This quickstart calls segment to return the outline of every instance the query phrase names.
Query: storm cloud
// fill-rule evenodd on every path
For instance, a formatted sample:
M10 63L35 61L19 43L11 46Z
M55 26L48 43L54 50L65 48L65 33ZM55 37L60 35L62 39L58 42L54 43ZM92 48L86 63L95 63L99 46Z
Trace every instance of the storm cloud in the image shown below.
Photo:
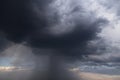
M32 1L26 0L28 1L16 1L14 0L10 1L2 1L1 4L1 11L2 11L1 15L2 19L1 17L2 22L1 23L1 31L5 33L8 39L14 42L25 42L32 47L46 48L50 48L62 51L63 54L65 50L66 52L65 54L67 54L67 51L71 49L74 50L73 48L79 46L81 47L86 46L88 41L93 39L96 38L96 34L100 31L100 28L99 27L105 24L106 24L106 19L101 17L97 17L95 13L93 14L92 15L93 11L89 11L85 4L85 1L75 0L76 1L67 0L65 4L65 1L63 0L55 0L57 1L51 0L53 1L48 0L40 1L36 0Z
M71 62L77 59L81 59L81 57L86 58L89 60L98 61L96 60L101 61L102 59L104 63L105 60L111 61L115 61L118 60L118 55L119 49L117 44L119 43L120 38L118 37L119 33L119 21L120 23L119 16L119 12L118 5L119 1L115 0L110 0L109 2L106 0L102 0L98 1L94 0L60 0L10 0L12 1L6 0L2 1L0 1L0 11L1 9L0 18L0 30L2 37L1 43L5 43L5 48L3 45L3 52L1 52L1 53L11 57L11 56L15 57L14 62L13 60L12 65L19 66L25 64L29 64L34 65L34 69L36 69L40 68L40 64L42 64L38 61L42 61L46 63L49 69L48 73L51 72L49 76L53 78L58 76L65 72L64 68L66 68L65 66L65 62L66 60ZM7 47L9 43L13 47L6 48L6 45ZM39 57L42 55L47 56L47 60L46 57ZM117 52L116 56L112 57ZM115 45L116 47L117 45L117 51L116 49ZM56 73L61 73L57 75ZM8 50L8 52L4 51ZM8 54L4 54L6 53L10 53ZM16 50L16 52L13 51ZM45 62L44 59L43 58L45 58ZM111 55L108 54L110 53Z

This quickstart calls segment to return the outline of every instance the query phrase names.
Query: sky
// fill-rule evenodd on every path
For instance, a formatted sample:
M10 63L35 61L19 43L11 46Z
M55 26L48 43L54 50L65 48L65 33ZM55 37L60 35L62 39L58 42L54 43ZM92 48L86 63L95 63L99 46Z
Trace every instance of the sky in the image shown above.
M2 57L0 60L0 66L11 66L10 61L11 63L11 58L7 57Z
M52 75L50 76L54 77L55 73L61 72L59 74L64 73L64 69L63 72L62 73L62 68L66 68L66 64L72 63L72 66L77 66L77 67L81 66L81 70L82 68L86 70L88 70L84 67L89 67L94 72L100 72L98 68L104 72L104 68L106 70L114 69L116 73L117 71L115 70L119 70L120 52L120 36L119 38L120 30L120 15L119 5L120 1L118 0L98 0L100 1L94 0L33 0L35 1L29 0L25 0L27 1L21 0L8 0L6 1L2 0L0 3L1 11L0 15L1 19L0 24L0 65L5 66L11 66L9 65L16 66L30 66L34 67L35 70L39 68L39 69L43 69L47 70L47 68ZM110 71L111 75L114 72ZM96 69L92 69L93 68L97 68ZM100 65L100 67L97 66ZM90 61L91 63L88 62Z

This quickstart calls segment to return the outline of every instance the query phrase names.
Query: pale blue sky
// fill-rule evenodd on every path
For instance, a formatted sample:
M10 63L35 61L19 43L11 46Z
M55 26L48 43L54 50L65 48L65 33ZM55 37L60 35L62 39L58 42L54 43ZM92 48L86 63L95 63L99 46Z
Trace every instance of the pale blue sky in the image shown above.
M0 66L11 66L11 64L12 58L8 57L0 57Z

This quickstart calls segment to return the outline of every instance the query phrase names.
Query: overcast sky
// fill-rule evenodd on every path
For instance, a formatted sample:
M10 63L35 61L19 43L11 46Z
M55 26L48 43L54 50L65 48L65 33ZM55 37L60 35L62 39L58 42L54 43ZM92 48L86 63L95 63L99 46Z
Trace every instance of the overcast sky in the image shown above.
M5 1L1 2L1 11L0 18L1 16L0 27L0 61L0 65L5 66L11 65L16 66L22 66L26 64L29 65L34 65L35 69L37 67L41 67L41 69L45 68L49 68L47 66L51 64L51 65L57 67L53 64L59 63L59 57L57 60L56 57L60 56L61 58L60 60L67 60L68 62L77 61L75 60L82 61L80 60L87 61L92 61L93 68L95 63L101 63L102 68L106 69L113 68L113 67L108 66L108 63L113 63L111 64L115 66L118 65L117 68L119 66L120 56L120 35L119 37L120 31L120 11L119 9L120 5L120 1L118 0L63 0L37 0L29 1L21 0L15 1L17 0L12 0L7 2ZM85 64L79 63L82 64L85 68L86 64L88 67L92 66L85 63ZM54 62L50 62L51 58L50 58L52 55L52 61ZM107 63L103 65L102 63ZM54 68L51 69L54 70Z

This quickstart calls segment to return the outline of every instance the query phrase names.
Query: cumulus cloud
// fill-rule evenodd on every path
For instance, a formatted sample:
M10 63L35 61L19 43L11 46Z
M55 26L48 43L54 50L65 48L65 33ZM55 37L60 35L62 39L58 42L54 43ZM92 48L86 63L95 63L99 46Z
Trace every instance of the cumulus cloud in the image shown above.
M90 50L87 50L91 53L93 54L88 57L94 61L98 61L107 62L107 61L114 62L119 61L119 52L120 54L119 47L120 49L119 42L120 41L119 34L120 34L119 31L119 25L120 21L119 16L119 10L118 5L119 7L119 1L117 0L109 0L111 1L103 0L97 1L93 0L89 0L89 2L85 4L88 5L88 4L91 5L91 6L92 7L87 10L95 12L97 17L101 17L107 19L108 21L109 22L105 25L101 27L101 32L96 35L100 38L90 41L88 46ZM87 56L86 58L88 58Z

